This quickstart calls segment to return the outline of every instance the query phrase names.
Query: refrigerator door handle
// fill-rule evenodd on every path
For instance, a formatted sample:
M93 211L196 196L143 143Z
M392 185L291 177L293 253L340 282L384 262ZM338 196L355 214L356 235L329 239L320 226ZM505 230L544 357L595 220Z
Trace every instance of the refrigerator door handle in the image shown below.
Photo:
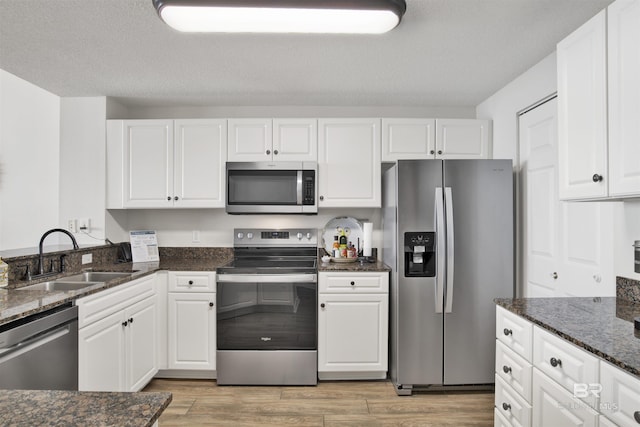
M454 277L454 231L453 208L452 191L451 187L445 187L444 199L445 203L446 219L446 248L447 252L446 261L446 296L445 313L452 313Z
M436 187L435 192L435 213L434 217L436 222L435 226L436 236L436 277L435 300L435 313L443 313L444 297L445 264L446 258L444 254L445 248L445 211L443 191L442 187Z

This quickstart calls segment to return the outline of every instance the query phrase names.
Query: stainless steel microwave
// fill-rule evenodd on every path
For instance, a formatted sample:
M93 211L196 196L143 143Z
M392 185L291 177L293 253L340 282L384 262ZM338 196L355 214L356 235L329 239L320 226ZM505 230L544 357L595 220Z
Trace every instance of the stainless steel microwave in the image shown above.
M317 214L317 163L313 162L226 162L226 182L227 186L226 205L226 212L232 214Z

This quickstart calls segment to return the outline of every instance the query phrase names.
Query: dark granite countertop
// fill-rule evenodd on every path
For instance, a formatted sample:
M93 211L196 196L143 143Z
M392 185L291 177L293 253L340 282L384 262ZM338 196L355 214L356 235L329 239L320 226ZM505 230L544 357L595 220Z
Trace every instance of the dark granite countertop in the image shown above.
M131 276L122 277L74 291L52 291L9 289L0 289L0 325L34 314L44 311L88 295L96 293L104 290L162 270L184 271L212 271L230 261L233 255L232 250L224 248L212 248L212 254L205 256L194 254L188 250L181 250L177 247L174 254L170 251L174 248L164 248L170 252L161 255L161 262L149 263L122 263L92 264L90 270L103 271L130 272ZM78 273L69 272L47 278L47 280L55 280L65 276ZM37 281L20 283L20 286L38 282Z
M640 303L613 297L572 297L568 298L542 298L496 299L496 304L508 310L610 362L633 375L640 377L640 334L634 330L633 318L640 316Z
M95 426L144 427L153 425L168 406L172 399L171 393L163 392L143 392L135 393L113 392L90 392L35 390L0 390L0 425L5 426L27 427L38 426Z
M375 259L375 262L368 262L362 257L355 261L351 262L336 262L332 260L328 262L323 262L321 257L327 253L322 249L320 249L317 263L318 267L318 272L388 272L392 269L379 260Z

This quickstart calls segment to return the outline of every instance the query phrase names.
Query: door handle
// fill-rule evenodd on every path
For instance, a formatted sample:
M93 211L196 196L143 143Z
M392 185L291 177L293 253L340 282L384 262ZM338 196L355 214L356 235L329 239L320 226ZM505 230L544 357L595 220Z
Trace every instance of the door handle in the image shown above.
M452 313L454 278L454 230L453 207L452 191L451 187L446 187L444 192L445 198L446 224L447 224L446 237L447 241L446 248L447 252L446 279L446 288L445 294L446 300L445 309L445 313Z
M436 248L436 276L435 299L435 313L443 313L444 297L445 258L444 252L445 250L445 228L444 217L445 213L444 208L444 202L443 189L440 187L436 187L435 192L435 212Z

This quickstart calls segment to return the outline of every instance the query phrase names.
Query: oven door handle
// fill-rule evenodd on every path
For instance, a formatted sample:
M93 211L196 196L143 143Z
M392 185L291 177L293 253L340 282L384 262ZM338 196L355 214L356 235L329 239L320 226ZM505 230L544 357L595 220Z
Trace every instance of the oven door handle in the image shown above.
M283 274L279 275L243 274L217 274L217 283L313 283L317 281L317 274Z

